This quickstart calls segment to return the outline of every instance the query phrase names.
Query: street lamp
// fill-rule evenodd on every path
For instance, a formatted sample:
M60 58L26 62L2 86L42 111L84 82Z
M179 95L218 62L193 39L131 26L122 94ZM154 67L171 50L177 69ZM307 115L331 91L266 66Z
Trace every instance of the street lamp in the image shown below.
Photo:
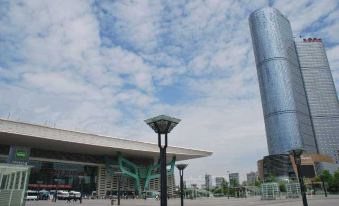
M80 200L79 198L80 204L82 204L82 200L83 188L83 182L85 178L85 176L79 176L80 184Z
M228 189L227 193L227 197L229 200L230 192L230 182L229 173L230 173L227 169L227 173L229 180L227 186L227 191Z
M196 193L197 185L198 184L192 184L194 197L193 199L196 199L197 195Z
M294 149L289 152L291 156L292 155L297 168L298 178L300 186L302 197L303 204L304 206L308 206L306 195L304 183L303 179L301 175L301 154L303 153L303 149Z
M122 172L118 171L114 173L117 177L118 190L117 195L118 200L117 204L120 205L120 194L121 182Z
M179 171L180 179L180 192L181 202L181 206L184 206L183 197L184 193L183 176L183 172L184 174L183 170L189 165L187 164L177 164L176 166Z
M320 177L322 184L322 185L324 191L325 197L327 197L327 193L324 181L324 175L322 174L321 173Z
M160 115L146 120L145 121L158 135L158 144L160 151L160 161L161 165L160 172L161 179L160 177L161 189L161 206L167 206L167 179L166 158L166 149L168 145L167 134L182 120L164 115ZM161 136L163 134L165 135L165 139L163 144L162 145Z
M59 181L62 179L59 179L59 174L56 179L54 179L56 182L56 188L54 196L53 195L54 202L56 202L58 198L57 195L58 197L58 193Z

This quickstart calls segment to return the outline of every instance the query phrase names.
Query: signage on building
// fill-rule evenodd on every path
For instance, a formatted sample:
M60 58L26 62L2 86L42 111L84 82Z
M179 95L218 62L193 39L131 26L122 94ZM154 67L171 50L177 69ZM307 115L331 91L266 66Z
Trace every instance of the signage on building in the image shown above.
M30 153L30 149L29 147L15 146L12 145L10 148L9 154L8 156L7 163L12 164L18 164L27 165L29 160Z
M307 38L309 39L304 38L303 41L306 42L322 42L322 39L318 38Z
M30 184L27 186L31 189L36 189L40 188L45 189L72 189L72 185L66 184L58 184L60 185L56 184Z

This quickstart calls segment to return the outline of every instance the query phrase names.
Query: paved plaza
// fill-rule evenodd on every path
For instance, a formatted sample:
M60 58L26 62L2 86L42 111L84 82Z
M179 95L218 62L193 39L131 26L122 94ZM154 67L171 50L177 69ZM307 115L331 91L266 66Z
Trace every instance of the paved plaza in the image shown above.
M263 201L258 198L235 199L233 198L229 199L225 198L207 198L205 199L189 200L185 200L185 206L255 206L260 205L271 206L302 206L301 199L285 199L277 200ZM309 206L339 206L339 195L337 196L330 196L327 198L316 196L318 197L308 197ZM156 206L160 205L160 202L152 199L145 200L122 200L121 203L122 206ZM75 203L67 203L64 201L57 201L56 203L48 201L34 201L30 202L26 202L26 206L51 206L80 205L79 202ZM107 206L111 205L109 200L84 200L82 206ZM180 199L173 199L169 201L168 206L180 206Z

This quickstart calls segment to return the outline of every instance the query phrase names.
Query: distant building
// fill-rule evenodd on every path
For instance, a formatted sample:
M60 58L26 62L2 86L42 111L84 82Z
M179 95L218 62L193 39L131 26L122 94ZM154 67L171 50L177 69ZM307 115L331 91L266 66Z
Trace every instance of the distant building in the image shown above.
M206 184L201 184L200 189L204 190L208 189L206 187Z
M190 187L193 188L197 188L197 184L191 184Z
M212 189L212 176L208 174L206 174L205 177L205 182L206 190Z
M225 182L225 178L223 177L217 177L215 178L216 186L217 188L221 188Z
M239 185L240 181L239 177L239 173L230 173L229 176L229 180L230 186L234 187Z
M264 179L263 163L263 159L257 161L257 165L258 177L260 181L263 181Z
M249 185L254 185L257 179L258 175L256 172L249 172L251 173L247 173L247 179L246 184Z

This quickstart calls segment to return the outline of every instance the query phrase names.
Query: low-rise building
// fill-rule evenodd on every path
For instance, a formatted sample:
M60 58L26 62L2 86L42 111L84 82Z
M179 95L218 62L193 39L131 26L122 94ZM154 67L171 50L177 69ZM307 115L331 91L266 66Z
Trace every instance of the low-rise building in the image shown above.
M240 181L239 177L239 173L231 173L230 172L229 177L230 186L235 187L239 185Z
M216 177L215 179L216 183L216 186L217 188L221 188L224 184L225 182L225 178L223 177Z
M257 172L253 172L253 171L249 173L247 173L246 177L247 175L247 179L246 184L249 185L254 185L256 181L258 176Z

